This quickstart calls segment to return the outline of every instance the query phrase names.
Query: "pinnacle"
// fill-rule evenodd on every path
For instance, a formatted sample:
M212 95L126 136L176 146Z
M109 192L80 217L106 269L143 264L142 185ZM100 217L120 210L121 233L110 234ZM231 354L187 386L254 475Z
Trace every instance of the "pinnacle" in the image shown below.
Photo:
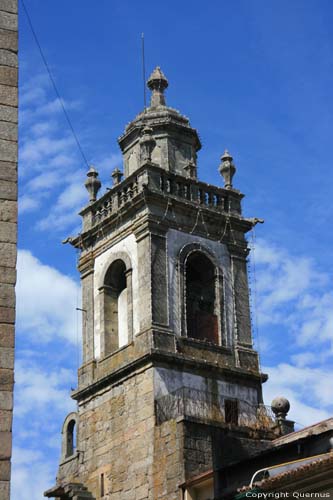
M153 71L150 76L147 82L148 87L152 90L155 89L163 90L167 88L168 86L168 81L166 77L159 66L157 66Z

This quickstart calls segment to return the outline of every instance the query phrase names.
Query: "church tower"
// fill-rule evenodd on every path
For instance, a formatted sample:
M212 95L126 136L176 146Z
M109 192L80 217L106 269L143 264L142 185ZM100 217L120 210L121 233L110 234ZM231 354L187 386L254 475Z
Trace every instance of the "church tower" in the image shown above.
M245 236L258 220L243 217L241 209L242 194L232 186L236 168L227 150L222 156L219 168L225 187L218 187L199 181L197 173L197 153L201 147L199 136L186 117L166 104L165 91L169 83L158 66L147 81L151 94L150 105L127 126L119 141L123 157L124 178L119 168L112 173L113 185L102 197L96 197L101 185L96 170L91 166L85 183L91 201L81 212L83 226L81 234L71 240L72 245L81 250L78 268L81 274L83 301L83 363L78 372L78 387L71 395L77 402L77 411L66 417L62 432L63 446L56 486L45 494L60 499L155 500L196 499L195 495L185 491L188 480L210 470L214 474L221 466L241 458L270 439L268 419L262 404L262 383L266 377L260 373L257 354L252 345L247 274L248 245ZM224 484L214 481L215 497L223 490Z

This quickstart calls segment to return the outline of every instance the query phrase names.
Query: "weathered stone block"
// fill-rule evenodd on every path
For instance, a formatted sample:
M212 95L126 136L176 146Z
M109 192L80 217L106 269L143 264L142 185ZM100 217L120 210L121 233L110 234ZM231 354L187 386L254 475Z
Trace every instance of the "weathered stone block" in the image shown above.
M0 29L0 46L2 49L6 49L11 51L13 52L17 52L18 50L18 42L17 33L3 29Z
M0 200L0 221L7 222L15 223L16 226L17 216L17 202L12 200ZM0 275L1 277L1 272Z
M12 123L8 122L0 121L0 139L12 141L17 141L18 137L18 131L17 124ZM10 101L12 93L8 92L6 95L2 94L2 89L5 87L9 89L12 89L15 94L16 92L16 87L11 87L0 85L0 104L11 104Z
M15 162L8 162L0 161L0 180L11 181L12 181L16 182L17 178L17 163ZM8 122L4 122L7 123L8 125Z
M17 239L17 224L12 222L3 222L3 220L0 224L0 242L5 242L16 243ZM0 306L1 304L1 292L0 294Z
M18 83L18 70L19 69L6 66L0 66L0 83L9 86L17 87ZM3 30L0 30L0 45L1 43L1 31Z
M10 491L10 482L8 481L0 481L0 498L4 500L9 499Z
M14 323L15 321L15 308L5 307L1 307L0 305L0 323Z
M0 185L0 199L16 200L17 198L17 183L11 181L1 180Z
M12 267L8 267L0 266L0 278L1 282L5 283L14 284L16 283L16 269Z
M17 143L15 142L2 139L0 139L0 157L4 160L2 161L16 162L18 157L18 152Z
M0 324L0 348L13 348L15 343L15 332L14 325L8 324Z
M16 106L18 105L18 101L17 88L11 86L0 84L0 104L2 104L12 106ZM12 140L17 140L17 130L16 133L11 139Z
M6 121L14 123L18 123L18 108L4 105L0 105L0 120Z
M0 49L0 65L3 65L17 68L18 66L18 59L16 54L8 50L6 50ZM0 21L0 26L4 27L3 24L5 23L1 23L1 18Z
M8 461L0 461L0 481L9 481L10 479L10 473L11 469L10 462Z
M0 368L0 384L1 390L7 391L11 391L13 389L14 379L14 373L12 369L10 369Z
M0 247L1 263L3 267L11 267L15 268L16 266L16 258L17 254L16 245L12 243L6 242L0 242ZM0 322L1 324L1 319Z
M17 24L18 20L18 16L15 14L10 12L6 12L2 10L0 12L0 27L7 30L16 31L18 27ZM1 3L1 7L2 9L2 5Z
M1 410L0 408L0 431L3 432L10 432L12 428L12 412L9 410Z
M0 391L0 410L12 410L13 408L13 396L12 392L8 391ZM1 450L1 446L0 448Z
M17 3L18 3L17 0L1 0L1 10L13 13L17 13L18 12Z
M0 367L6 369L13 369L14 367L14 348L2 347L0 351Z

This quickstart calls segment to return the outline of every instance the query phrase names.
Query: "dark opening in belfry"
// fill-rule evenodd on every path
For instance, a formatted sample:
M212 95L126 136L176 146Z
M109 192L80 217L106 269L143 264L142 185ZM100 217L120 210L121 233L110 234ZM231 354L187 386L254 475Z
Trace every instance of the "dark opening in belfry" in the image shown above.
M69 457L73 455L75 451L76 447L76 423L74 419L70 420L67 426L66 435L66 457Z
M106 273L104 284L104 317L105 339L105 354L108 354L127 344L128 342L128 319L126 271L126 267L123 261L119 259L113 262Z
M193 253L187 258L185 271L186 281L186 314L187 336L192 338L209 341L218 344L218 318L216 314L216 280L215 267L209 258L203 252L198 251Z

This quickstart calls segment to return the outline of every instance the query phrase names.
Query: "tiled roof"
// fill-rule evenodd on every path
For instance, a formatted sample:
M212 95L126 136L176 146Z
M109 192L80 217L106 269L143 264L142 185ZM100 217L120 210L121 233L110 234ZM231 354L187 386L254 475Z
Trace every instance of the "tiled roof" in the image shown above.
M267 491L289 485L293 481L302 479L314 474L329 469L333 468L333 452L329 452L326 457L307 463L296 468L285 471L273 477L268 478L261 481L255 482L253 486ZM239 493L245 492L251 490L250 486L244 486L236 491Z

